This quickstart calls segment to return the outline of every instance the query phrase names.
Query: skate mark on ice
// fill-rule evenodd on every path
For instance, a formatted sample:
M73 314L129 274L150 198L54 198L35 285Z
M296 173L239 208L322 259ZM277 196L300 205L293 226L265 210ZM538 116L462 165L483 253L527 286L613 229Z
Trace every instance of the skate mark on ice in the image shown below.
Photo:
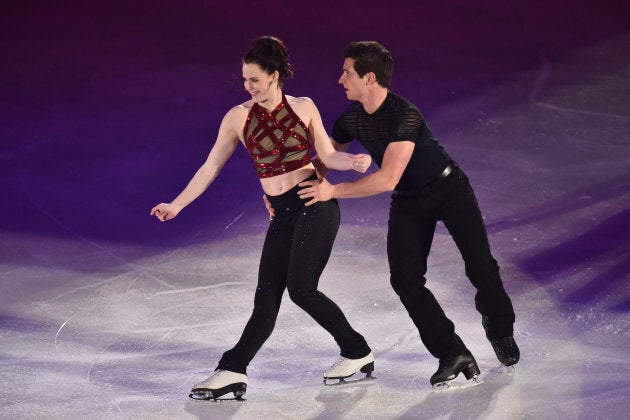
M412 328L408 328L406 332L402 334L390 345L380 350L379 351L379 355L382 355L390 353L397 348L405 348L405 344L414 343L414 340L417 336L417 329Z
M130 416L125 409L125 405L131 405L135 407L139 404L146 405L150 403L153 407L155 403L161 407L167 407L172 404L177 403L181 400L180 394L178 393L174 395L171 389L163 389L159 390L151 390L152 396L145 395L146 391L139 390L137 391L130 391L130 395L118 397L108 400L125 419L138 418L132 414Z
M183 325L153 328L136 329L126 328L125 332L119 334L111 341L95 356L87 370L86 378L88 382L92 382L92 373L96 365L104 359L104 356L111 347L122 339L131 335L137 335L138 333L155 332L164 332L168 333L174 331L179 331L193 329L203 327L219 325L225 325L226 321L217 320L219 321L191 325L187 324ZM164 308L150 314L141 319L131 322L131 326L154 320L160 314L189 306L208 299L206 295L198 298ZM122 355L117 354L116 357L122 361ZM133 357L127 357L130 359Z
M176 326L163 327L147 328L141 328L130 330L129 334L148 333L152 333L183 331L190 330L198 328L213 327L219 325L225 325L229 323L229 321L224 321L219 320L219 321L208 322L206 323L188 324ZM128 334L124 334L120 336L123 337L128 335ZM233 323L242 322L240 321L233 321Z
M141 353L145 353L149 350L153 348L158 344L164 340L167 336L169 336L172 331L173 330L168 330L158 339L153 342L153 343L142 350Z
M145 269L136 269L124 272L97 282L82 286L72 288L69 290L51 298L40 302L45 303L50 303L78 292L95 288L119 280L124 280L124 277L136 273L135 277L131 281L127 288L127 292L131 291L131 287L141 275L145 275L150 279L155 281L175 291L176 293L177 287L172 285L149 273ZM160 294L164 292L156 292Z
M104 247L96 242L88 239L63 222L47 210L32 196L28 188L27 188L22 181L21 188L25 195L28 201L32 204L34 208L46 217L53 221L53 223L69 233L73 236L97 249L119 261L125 265L135 267L130 262L115 253L110 249Z
M69 322L79 314L85 313L90 311L97 307L97 304L93 304L88 308L86 308L79 310L73 314L61 324L56 333L54 339L54 344L55 350L58 350L59 338L60 335L62 330L69 324Z
M50 303L80 291L85 290L91 289L97 287L101 285L107 284L129 274L131 272L125 272L94 283L83 286L76 287L49 299L40 302L45 303Z
M149 279L154 281L172 290L173 291L177 291L178 289L176 286L172 285L158 277L144 270L136 275L132 280L127 287L127 293L131 292L133 286L136 282L139 279L143 276L145 276ZM150 299L146 292L144 288L140 289L141 290L145 299ZM155 294L151 295L155 297Z
M54 338L54 344L55 350L58 350L58 339L61 331L75 315L82 311L78 311L78 312L74 314L69 318L61 324L61 325L57 331Z
M544 54L540 51L541 67L537 76L528 95L529 102L543 108L559 112L574 114L578 114L597 117L602 117L616 119L623 121L630 121L630 117L626 115L591 111L574 108L565 107L552 104L547 102L537 101L536 98L542 90L544 85L553 73L552 66L550 62Z
M368 398L369 387L365 385L348 386L332 388L326 387L321 387L319 394L314 397L315 401L320 402L323 406L319 413L310 418L319 420L328 419L338 419L345 418L359 406Z
M544 102L536 102L535 104L538 106L555 111L573 114L578 114L597 117L602 117L621 120L624 121L630 121L630 117L624 115L591 111L565 107L559 106Z
M237 215L235 219L227 225L226 226L224 229L225 230L227 230L235 223L244 215L245 211L244 211Z
M215 289L228 286L238 286L252 284L249 282L224 282L222 283L205 286L202 286L190 288L182 288L174 290L166 291L161 291L157 292L150 296L145 296L148 300L158 296L173 294L193 293L201 291Z
M247 282L225 282L219 284L192 288L164 291L156 292L151 296L147 296L143 288L142 290L144 298L148 300L160 295L179 294L215 289L227 286L236 286L250 284ZM217 321L212 323L190 324L178 327L150 328L138 330L138 329L133 330L134 333L143 332L159 332L166 331L167 334L172 331L178 331L217 325ZM54 345L56 350L58 350L60 332L78 315L95 308L99 305L94 303L90 308L77 311L62 323L56 332L54 339ZM79 287L48 300L43 303L49 303L68 295L79 291L95 287L99 285L108 283L123 275L119 275L109 279L90 285ZM172 310L186 305L180 304L170 307ZM208 299L203 297L198 300ZM132 283L139 277L137 276L132 282ZM166 285L168 283L160 282Z

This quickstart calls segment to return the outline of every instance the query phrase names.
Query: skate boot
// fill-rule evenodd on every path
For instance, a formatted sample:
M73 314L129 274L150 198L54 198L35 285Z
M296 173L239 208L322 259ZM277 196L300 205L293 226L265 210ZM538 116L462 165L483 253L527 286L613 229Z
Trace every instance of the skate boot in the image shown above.
M247 375L225 370L217 370L214 374L207 379L199 383L194 385L189 396L191 399L200 400L212 400L217 401L222 396L231 392L234 394L234 400L245 400L241 397L245 394L248 380Z
M462 371L467 380L472 380L470 385L475 385L480 383L478 379L480 371L474 358L469 352L464 354L442 358L439 363L439 367L435 374L431 377L430 382L434 389L440 390L450 388L450 381L454 380Z
M489 340L499 361L506 366L511 366L515 364L519 361L520 357L520 352L518 347L512 335L511 336L498 339L491 339Z
M357 381L368 379L372 379L371 373L374 371L374 358L371 352L366 356L359 359L349 359L341 356L328 370L324 372L324 385L336 385L347 382L344 379L354 375L358 370L367 375L364 378L356 380ZM328 384L328 380L338 380L338 382Z

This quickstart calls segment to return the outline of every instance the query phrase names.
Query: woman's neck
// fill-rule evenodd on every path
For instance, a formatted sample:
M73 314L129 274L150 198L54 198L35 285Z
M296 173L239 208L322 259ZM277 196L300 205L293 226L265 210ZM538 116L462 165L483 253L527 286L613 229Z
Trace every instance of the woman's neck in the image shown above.
M268 98L263 101L259 102L259 105L266 109L269 112L271 112L282 102L283 96L282 90L278 88L278 89L269 92Z

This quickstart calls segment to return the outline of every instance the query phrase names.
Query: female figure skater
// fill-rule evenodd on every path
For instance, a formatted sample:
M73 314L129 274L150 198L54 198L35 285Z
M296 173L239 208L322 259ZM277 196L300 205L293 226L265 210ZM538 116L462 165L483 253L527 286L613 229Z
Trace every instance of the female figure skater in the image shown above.
M150 212L162 222L172 219L210 186L240 141L249 153L267 199L276 211L269 225L262 252L252 314L237 345L223 354L213 375L207 379L193 386L190 397L194 399L216 399L232 391L238 400L245 394L247 383L246 368L273 330L285 288L294 302L330 333L340 348L340 358L324 374L324 380L346 378L360 371L369 377L374 368L373 355L363 336L353 329L338 306L317 289L320 276L329 258L340 221L339 207L335 200L321 202L307 207L297 193L299 182L318 179L311 154L314 145L320 161L328 168L366 172L372 159L366 154L353 155L335 151L326 133L317 106L308 98L283 95L283 82L293 74L285 44L275 37L263 36L254 40L243 58L242 71L244 86L251 99L229 110L222 120L216 141L207 159L180 194L170 203L157 204Z

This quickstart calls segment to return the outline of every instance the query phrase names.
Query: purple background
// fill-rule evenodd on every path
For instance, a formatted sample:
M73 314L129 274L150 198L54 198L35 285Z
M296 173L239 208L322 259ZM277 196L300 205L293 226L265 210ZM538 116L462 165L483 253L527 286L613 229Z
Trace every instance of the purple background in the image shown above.
M417 104L444 146L469 174L485 216L492 246L517 309L517 329L526 360L548 362L520 377L531 388L517 388L506 398L481 393L465 403L474 411L449 411L441 401L403 397L399 408L378 415L383 396L368 394L367 412L375 418L416 417L507 417L612 418L628 410L628 356L621 351L628 346L630 197L630 14L625 1L452 1L438 2L409 1L223 2L201 1L4 1L0 7L0 193L4 217L0 218L0 320L6 334L0 336L6 367L0 377L3 385L34 377L57 383L69 367L56 365L61 358L81 367L83 345L93 353L86 385L79 380L53 400L51 412L81 417L90 405L104 418L162 413L165 418L185 417L178 408L123 410L117 397L109 395L103 402L88 401L83 408L68 407L76 389L103 392L103 382L122 389L126 374L142 376L153 369L122 370L98 383L93 368L113 347L99 345L105 318L135 319L151 309L150 302L125 300L131 287L78 295L75 291L98 286L104 277L129 275L136 266L173 269L171 280L183 288L218 283L231 275L254 283L261 238L267 223L260 187L245 150L240 147L209 190L170 223L158 223L148 212L155 204L173 199L207 157L223 115L230 107L249 99L241 84L240 59L251 38L268 33L287 41L296 74L284 87L287 94L310 97L317 103L328 129L348 102L339 84L343 47L352 40L377 39L389 49L396 60L392 89ZM356 289L377 290L363 302L370 306L375 296L390 296L384 244L389 197L385 195L341 202L343 224L329 272L342 277L357 263L367 275L373 262L381 271L372 271L376 286L330 283L351 308ZM434 250L435 277L462 277L462 265L443 228L439 227ZM7 388L0 416L31 418L45 405L27 396L43 392L31 383L25 398ZM336 417L348 411L341 398L325 397L326 411L309 411L307 395L300 417ZM250 284L232 298L243 313L228 331L239 333L251 305ZM101 299L125 302L127 310L105 311L92 323L86 306ZM72 352L57 346L77 313L85 317L84 330L74 331ZM209 261L193 285L180 258L193 255ZM208 339L207 331L201 338L170 345L189 351L190 369L202 367L196 344ZM554 382L567 371L557 366L570 358L575 364L561 386L570 392L538 390L536 384ZM228 322L233 315L223 309L225 296L217 293L203 312ZM54 337L53 362L25 355L21 345L49 347ZM288 401L267 395L261 411L271 416L286 409ZM205 352L210 366L235 337L229 336ZM458 327L465 329L469 314L446 299ZM435 367L433 359L427 358L417 386L422 388ZM274 374L258 368L259 381L275 389ZM608 374L576 391L571 386L599 372ZM371 342L393 333L391 327L374 328ZM170 401L185 395L191 382L179 383ZM389 316L412 328L400 306ZM347 252L366 257L358 261L334 260ZM375 313L365 314L365 326L384 318ZM467 310L472 307L472 290L463 288ZM427 355L411 329L416 354ZM333 173L331 180L355 179L353 174ZM293 334L296 326L279 326L277 334ZM395 377L408 365L393 364L391 375ZM493 407L477 407L478 399L495 401ZM138 392L137 384L130 384L122 394ZM204 415L186 406L182 410L204 419ZM295 346L292 340L277 343L280 348ZM252 403L239 414L256 413ZM217 279L225 266L235 271ZM565 349L562 343L575 343L577 350ZM132 355L139 346L120 349ZM374 346L385 362L386 351ZM329 357L335 348L325 341ZM551 394L555 404L543 405ZM560 341L546 349L544 342ZM150 391L153 381L141 384Z

